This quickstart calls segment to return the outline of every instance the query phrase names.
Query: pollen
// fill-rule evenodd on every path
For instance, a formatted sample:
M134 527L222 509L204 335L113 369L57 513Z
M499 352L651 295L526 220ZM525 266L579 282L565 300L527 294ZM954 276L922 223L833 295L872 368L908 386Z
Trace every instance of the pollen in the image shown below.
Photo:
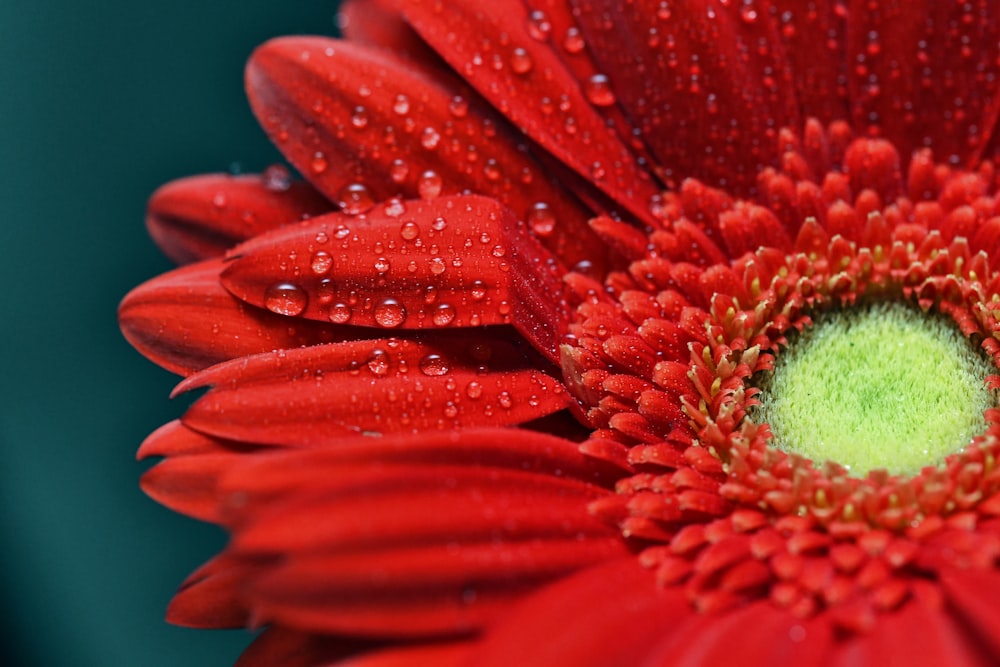
M773 445L788 452L796 452L820 463L831 459L859 477L876 468L899 474L912 474L943 461L946 456L962 448L986 428L984 412L997 402L985 383L991 363L973 347L951 320L901 303L890 302L843 309L821 316L777 356L773 373L764 374L755 420L769 424L773 433Z

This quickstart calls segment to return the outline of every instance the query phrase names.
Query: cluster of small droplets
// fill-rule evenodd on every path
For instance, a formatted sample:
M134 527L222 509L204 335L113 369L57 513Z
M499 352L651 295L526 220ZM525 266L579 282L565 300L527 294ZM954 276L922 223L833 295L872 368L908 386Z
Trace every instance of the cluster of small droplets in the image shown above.
M859 479L834 462L821 466L770 445L770 428L747 417L756 402L755 374L769 371L790 333L810 325L812 315L826 308L848 308L860 300L903 300L948 316L1000 366L1000 204L993 165L985 163L974 173L935 163L929 151L918 151L905 167L892 145L879 139L855 139L843 123L825 129L810 121L802 138L784 130L780 166L760 174L756 201L740 200L693 180L656 199L661 227L646 234L612 219L596 219L594 229L631 262L627 272L611 273L603 287L578 275L569 278L581 305L562 351L565 379L595 431L582 450L632 473L617 484L618 497L593 504L591 510L646 546L641 557L663 584L682 584L697 608L710 612L764 596L802 616L829 611L838 625L851 632L872 628L876 614L934 594L924 581L945 566L993 567L1000 549L1000 409L987 409L984 432L961 451L909 478L876 470Z

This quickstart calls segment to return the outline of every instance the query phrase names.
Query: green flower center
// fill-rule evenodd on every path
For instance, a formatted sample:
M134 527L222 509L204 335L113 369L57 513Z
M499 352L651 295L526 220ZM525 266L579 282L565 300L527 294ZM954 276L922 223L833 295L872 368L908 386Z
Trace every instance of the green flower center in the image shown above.
M984 411L996 403L993 394L985 385L985 376L992 371L989 362L977 351L950 320L898 303L879 303L825 314L778 355L774 371L763 381L756 420L771 425L774 446L806 456L818 464L830 459L848 468L853 476L861 476L873 469L883 468L895 474L912 474L958 450L985 429Z

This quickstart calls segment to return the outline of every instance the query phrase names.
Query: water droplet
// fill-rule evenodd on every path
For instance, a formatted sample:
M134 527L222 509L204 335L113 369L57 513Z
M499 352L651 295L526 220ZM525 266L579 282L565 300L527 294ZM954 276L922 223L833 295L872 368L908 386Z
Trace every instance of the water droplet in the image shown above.
M329 238L328 234L324 231L320 231L316 233L315 239L316 243L320 244L324 244L328 242Z
M502 170L498 162L494 159L490 157L484 164L483 168L484 174L489 181L498 181L502 176Z
M429 200L438 197L441 193L443 185L443 180L441 176L432 170L428 170L422 173L418 181L418 193L422 199Z
M445 405L444 412L444 416L450 419L453 419L457 416L458 412L457 406L453 402L449 402Z
M429 262L429 266L431 273L435 275L439 275L445 272L447 268L447 265L444 259L440 257L433 257Z
M367 365L370 371L376 376L383 377L388 374L390 365L389 360L389 356L386 351L379 349L374 349L370 356Z
M426 149L431 150L437 147L440 141L440 135L433 127L426 127L423 131L421 137L421 145Z
M450 370L448 362L445 358L437 354L428 354L419 361L419 367L422 373L428 376L441 376L447 374Z
M519 47L514 49L510 59L511 69L517 74L525 74L531 71L534 64L530 54L524 49Z
M432 318L433 322L436 326L446 326L450 324L454 321L456 314L455 308L448 304L440 304L435 310Z
M358 215L366 212L374 206L375 202L371 194L365 185L358 183L352 183L343 187L338 194L338 204L346 215Z
M212 199L212 203L215 208L220 210L225 209L228 204L228 200L226 194L223 192L217 192Z
M333 265L333 260L330 254L324 251L318 251L312 255L311 268L316 275L323 275L330 271Z
M594 105L598 107L607 107L613 105L616 100L615 96L612 90L609 78L604 74L599 73L591 76L584 82L584 92L588 100Z
M569 54L578 54L584 49L585 45L584 39L578 28L571 27L566 30L563 41L563 47Z
M351 122L352 126L358 129L362 129L368 125L368 119L367 110L362 106L356 106L351 117Z
M513 406L513 401L511 396L509 392L503 390L498 396L498 404L505 409L509 409Z
M380 326L386 328L394 328L402 325L406 318L407 314L405 308L398 302L394 299L389 298L383 301L375 307L373 315L375 322Z
M352 314L352 310L349 305L342 303L338 303L331 307L329 313L329 318L331 322L338 324L345 324L350 321Z
M403 94L398 94L393 105L393 111L400 115L406 115L410 110L410 102L407 96Z
M529 16L527 27L529 35L534 39L541 42L546 41L552 31L552 26L548 18L545 13L539 10L533 10Z
M281 282L270 286L265 292L264 304L267 309L275 313L287 316L298 316L305 310L308 299L307 293L300 287L291 283Z
M390 271L391 265L388 259L384 257L378 257L375 261L373 265L375 271L381 274Z
M468 102L461 96L456 95L449 103L449 110L452 115L457 118L465 118L468 112Z
M535 202L529 209L527 215L527 221L530 227L535 234L541 237L546 237L552 234L555 227L556 219L554 214L546 202Z
M271 191L278 192L286 191L291 187L292 179L289 171L285 166L278 164L267 167L263 174L263 180L265 188Z
M400 234L403 239L409 241L416 239L420 233L420 229L416 222L411 220L402 224L400 228Z
M405 180L409 172L409 168L406 162L401 159L395 159L390 166L390 176L394 183L400 183Z
M434 231L441 232L446 228L447 224L443 217L438 217L432 222L431 226Z
M325 172L328 167L328 163L323 152L316 152L313 157L310 163L310 169L314 174L319 175Z
M491 252L493 256L498 258L504 256L506 251L504 246L498 244L494 246Z
M470 291L472 298L476 301L480 301L485 298L487 292L487 288L484 282L480 280L475 280L471 285L471 291Z
M325 278L320 281L316 291L317 301L322 305L328 305L332 300L335 294L335 286L332 280L328 278Z
M477 399L482 396L483 389L481 383L474 381L472 381L467 384L466 389L466 395L471 399Z

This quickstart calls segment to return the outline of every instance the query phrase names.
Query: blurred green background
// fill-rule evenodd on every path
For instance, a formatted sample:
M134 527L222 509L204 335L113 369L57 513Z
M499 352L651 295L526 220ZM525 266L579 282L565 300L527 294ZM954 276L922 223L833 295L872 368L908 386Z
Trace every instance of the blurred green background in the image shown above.
M170 267L144 234L144 200L159 184L184 175L237 168L254 172L278 160L248 110L242 89L242 65L254 46L269 37L291 33L333 34L336 3L303 0L181 3L162 1L111 0L99 3L5 0L0 5L0 270L7 292L0 317L3 364L0 383L0 585L3 615L0 641L7 665L140 666L214 666L231 664L252 637L246 631L208 632L171 627L161 619L167 602L182 579L225 542L218 530L174 515L150 501L138 490L137 479L146 465L134 462L134 449L151 430L179 415L183 406L166 398L176 379L142 359L120 338L115 319L116 304L130 288Z

